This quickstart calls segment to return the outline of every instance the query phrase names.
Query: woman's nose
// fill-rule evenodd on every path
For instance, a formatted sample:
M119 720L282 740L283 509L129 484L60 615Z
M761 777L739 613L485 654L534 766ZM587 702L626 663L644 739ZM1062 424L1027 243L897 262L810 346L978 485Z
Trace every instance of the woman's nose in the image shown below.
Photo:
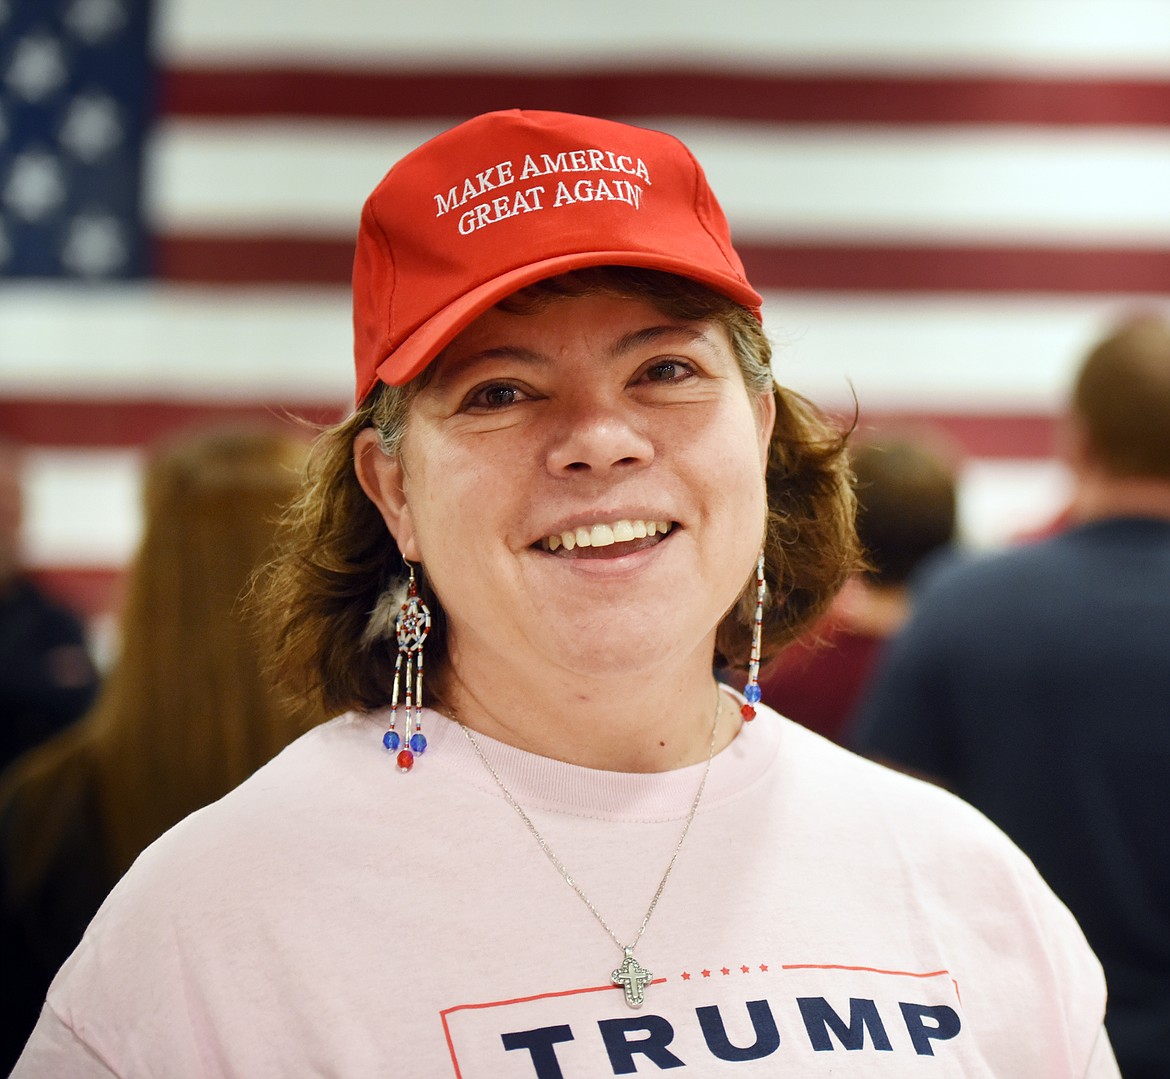
M627 401L602 401L590 399L566 404L550 417L551 427L547 461L549 469L554 473L577 472L603 472L612 468L636 468L650 463L654 455L653 444L638 421L636 409Z

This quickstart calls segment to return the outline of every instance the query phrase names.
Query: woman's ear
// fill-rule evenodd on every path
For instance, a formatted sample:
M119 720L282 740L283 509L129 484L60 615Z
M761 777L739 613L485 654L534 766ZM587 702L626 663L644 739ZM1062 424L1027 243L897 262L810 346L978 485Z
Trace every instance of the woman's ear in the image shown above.
M404 474L400 458L388 455L382 450L377 434L372 428L365 428L358 433L354 441L354 467L359 482L366 495L377 508L404 558L415 563L421 561L421 555L416 544L412 518L405 493Z

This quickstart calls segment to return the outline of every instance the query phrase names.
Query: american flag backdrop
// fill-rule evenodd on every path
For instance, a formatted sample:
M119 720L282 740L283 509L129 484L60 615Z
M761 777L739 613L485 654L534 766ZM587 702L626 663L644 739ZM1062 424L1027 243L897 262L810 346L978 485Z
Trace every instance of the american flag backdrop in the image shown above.
M182 425L285 408L320 420L339 416L350 398L349 268L359 205L390 165L423 139L480 110L517 106L594 113L675 132L695 151L724 205L752 280L764 294L778 377L831 409L850 411L855 393L864 426L908 418L939 426L964 449L963 524L973 542L995 543L1059 510L1067 483L1052 455L1055 420L1071 370L1097 336L1134 307L1170 310L1170 0L556 0L428 0L0 0L0 435L29 444L25 536L29 559L44 578L92 614L109 609L137 537L141 447Z

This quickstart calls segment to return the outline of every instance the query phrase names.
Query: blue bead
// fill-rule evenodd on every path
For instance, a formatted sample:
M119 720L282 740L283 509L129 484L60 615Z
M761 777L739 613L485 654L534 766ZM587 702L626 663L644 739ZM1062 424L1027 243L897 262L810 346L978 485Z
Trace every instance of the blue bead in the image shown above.
M422 754L427 749L427 741L424 735L420 731L412 736L409 743L411 750L417 754Z
M401 740L399 734L393 730L389 730L384 734L383 743L388 750L393 751L399 748Z
M758 684L752 683L746 686L744 692L745 699L750 703L754 704L759 702L762 697L762 692Z

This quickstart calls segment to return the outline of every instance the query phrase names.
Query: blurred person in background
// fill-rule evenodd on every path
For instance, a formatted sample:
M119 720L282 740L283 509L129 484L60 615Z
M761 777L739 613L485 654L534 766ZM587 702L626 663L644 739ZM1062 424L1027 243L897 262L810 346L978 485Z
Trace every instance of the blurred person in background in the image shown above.
M912 578L923 565L953 547L956 530L956 474L950 453L925 436L894 434L870 436L850 451L857 499L856 525L867 566L849 579L824 619L810 632L782 652L759 677L763 700L779 712L841 744L848 742L848 728L884 643L899 630L910 612Z
M306 447L300 440L267 431L215 431L181 439L148 463L145 480L145 531L130 577L122 620L120 655L92 711L82 721L20 758L0 778L0 893L4 959L1 1064L6 1075L35 1022L51 977L75 946L103 899L143 848L183 817L229 791L321 717L278 699L262 678L259 646L239 602L253 572L271 553L276 520L300 484Z
M1066 424L1067 457L1076 483L1071 527L1051 538L946 569L930 578L902 635L890 646L858 726L858 747L872 755L940 781L991 817L1018 843L1073 911L1104 966L1110 991L1107 1025L1125 1079L1163 1079L1170 1074L1170 324L1144 316L1121 326L1092 350L1077 376Z
M21 529L23 516L22 451L18 446L0 440L0 769L26 750L49 738L80 717L91 706L100 682L91 658L82 621L74 612L46 595L22 570Z

